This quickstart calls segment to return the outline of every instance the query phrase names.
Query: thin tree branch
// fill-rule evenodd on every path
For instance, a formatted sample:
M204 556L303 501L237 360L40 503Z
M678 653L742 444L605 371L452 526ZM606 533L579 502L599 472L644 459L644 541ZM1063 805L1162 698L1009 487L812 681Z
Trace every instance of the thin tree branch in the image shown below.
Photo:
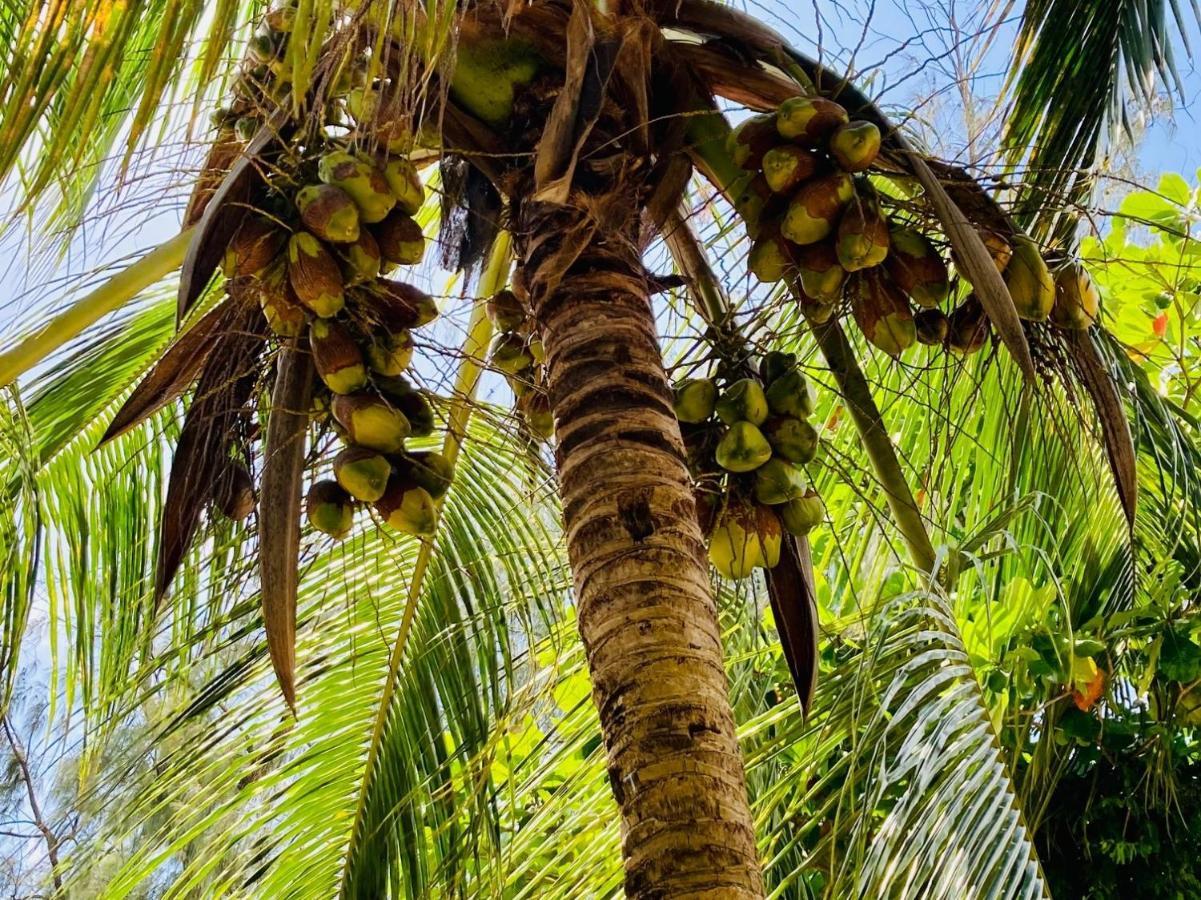
M52 877L56 893L61 896L63 887L59 870L58 850L59 840L45 820L38 800L33 777L28 765L26 751L14 733L8 715L0 716L0 722L14 758L17 763L25 787L30 808L33 815L33 823L44 838L47 848L47 853L52 869Z

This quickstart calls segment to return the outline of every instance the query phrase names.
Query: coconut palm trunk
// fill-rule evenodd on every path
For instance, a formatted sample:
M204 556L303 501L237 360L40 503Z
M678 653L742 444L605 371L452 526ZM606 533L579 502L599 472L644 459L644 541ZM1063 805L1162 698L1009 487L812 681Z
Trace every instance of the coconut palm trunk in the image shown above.
M639 224L637 207L590 243L561 279L552 271L564 229L582 226L583 213L565 205L525 204L519 228L537 315L547 353L549 399L556 422L558 475L581 634L585 646L608 755L609 782L622 814L627 894L633 898L703 896L738 898L762 896L761 875L725 674L716 611L692 494L636 241ZM558 285L544 293L539 286L557 280Z
M555 423L557 471L578 616L606 749L610 787L621 811L626 893L633 898L702 897L747 898L764 896L761 872L724 666L718 618L679 427L656 333L647 276L641 258L644 210L651 192L651 152L640 136L645 120L622 86L636 94L645 73L627 71L596 75L607 50L591 51L587 34L617 34L622 23L603 22L577 5L569 33L566 83L548 83L530 123L535 163L519 174L511 195L516 245L534 319L545 347L547 388ZM642 35L626 30L620 52L609 46L609 58L648 59Z

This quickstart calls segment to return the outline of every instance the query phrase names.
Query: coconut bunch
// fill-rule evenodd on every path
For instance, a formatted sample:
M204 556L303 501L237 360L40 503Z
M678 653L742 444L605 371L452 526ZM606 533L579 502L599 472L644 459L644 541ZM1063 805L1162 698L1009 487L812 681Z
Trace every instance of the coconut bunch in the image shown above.
M222 267L231 299L256 302L275 337L306 342L319 383L313 388L311 415L318 426L331 428L346 445L333 464L334 479L315 482L306 499L311 525L339 539L349 532L356 508L373 503L383 522L409 534L426 535L434 528L434 501L449 486L450 468L438 454L406 454L405 439L432 434L435 419L428 399L403 377L414 356L413 330L433 322L439 310L430 295L391 276L397 267L419 264L424 252L424 234L413 216L421 205L424 191L411 168L398 182L378 160L329 144L301 164L298 174L312 176L297 188L288 176L273 195L291 198L246 218L230 243Z
M232 91L229 104L214 111L211 116L212 123L221 133L230 132L243 143L251 141L265 122L267 111L279 105L289 94L291 87L291 72L285 61L288 43L296 11L294 7L284 7L268 13L259 28L248 42L246 56Z
M711 378L688 378L674 387L674 409L679 419L694 480L700 522L710 544L710 560L722 575L736 580L750 576L755 568L773 569L779 562L784 530L795 535L805 535L824 517L821 501L809 485L802 467L816 458L819 434L809 421L813 408L811 392L793 354L772 351L761 358L757 376L736 378L721 386Z
M415 217L426 197L422 181L402 148L414 145L391 132L380 136L375 110L354 101L356 85L379 91L379 83L367 84L363 57L349 57L330 77L325 99L300 122L285 116L290 85L284 59L296 8L289 6L267 12L262 28L253 38L230 104L216 115L219 147L232 133L249 146L241 151L250 164L222 171L227 198L202 175L192 199L202 220L193 255L202 260L217 240L213 264L223 276L224 298L171 349L157 370L199 372L198 396L188 420L206 448L177 455L178 482L170 499L181 522L171 555L160 566L160 591L164 589L196 527L196 509L202 502L234 519L246 518L255 507L255 444L261 439L271 457L270 419L302 414L294 429L310 432L293 445L326 448L332 434L342 445L332 463L320 449L311 450L298 477L311 484L305 503L310 524L337 539L349 533L355 513L371 504L386 525L422 537L434 529L434 503L449 487L452 467L437 453L407 451L406 440L431 435L436 423L429 397L404 377L414 357L414 332L437 318L437 305L427 293L396 277L396 269L422 262L426 237ZM160 378L154 372L113 422L111 437L161 404ZM260 358L278 360L265 388L274 395L265 430L255 425L254 393L261 384ZM279 403L288 357L301 357L310 375L298 392ZM181 286L181 314L194 303L209 278L204 273L187 295ZM199 472L213 455L223 458L218 472ZM271 144L261 144L263 130L270 130ZM218 385L237 384L235 394Z
M519 278L515 278L512 289L503 290L489 298L486 305L487 313L495 328L495 334L489 353L490 366L504 376L516 399L516 409L529 433L537 440L548 441L553 434L554 423L547 394L544 364L545 354L541 339L535 333L527 295Z
M421 263L426 237L414 217L424 201L424 189L415 168L404 155L389 153L413 142L375 133L376 107L363 99L380 86L367 83L363 61L355 58L342 67L329 92L322 123L309 123L266 176L261 206L245 217L230 241L221 264L229 296L236 301L255 301L274 336L307 344L319 382L313 388L310 415L318 429L332 430L345 446L332 462L332 478L313 481L306 498L307 519L315 528L338 539L350 532L355 512L371 504L385 523L405 533L428 536L434 528L434 502L450 486L450 465L437 453L406 453L405 440L432 434L435 420L428 398L403 377L414 355L413 330L431 323L439 311L430 295L393 277L396 268ZM248 102L282 101L290 87L283 60L295 11L291 6L268 12L264 28L250 41L253 65L240 81L231 112L245 108ZM259 117L242 113L233 125L239 137L249 141L264 124ZM383 144L384 152L369 154L358 148Z
M825 98L797 97L785 101L775 112L746 119L730 135L730 152L741 169L755 174L752 191L762 202L762 216L748 260L749 270L764 284L787 279L800 288L807 317L819 325L839 313L847 300L854 319L871 344L897 357L916 343L940 345L964 354L979 350L988 334L988 321L978 300L970 293L949 314L942 309L953 296L950 270L934 240L913 222L888 213L866 174L877 161L882 137L878 127L869 121L853 121L841 105ZM1062 328L1086 328L1097 315L1097 295L1079 264L1066 264L1053 275L1035 243L1022 235L1011 243L996 233L980 234L1005 280L1020 316L1032 322L1050 319Z
M439 315L433 297L398 277L398 268L420 264L427 243L416 216L426 193L408 152L416 143L411 120L364 100L371 92L396 97L403 86L373 73L371 50L351 41L331 41L323 49L303 97L293 97L285 63L296 7L270 10L253 40L228 109L217 115L217 136L194 187L184 223L194 228L181 273L178 299L179 335L113 418L104 441L124 433L193 390L174 451L160 527L155 589L157 601L165 596L208 511L242 520L257 508L257 545L263 618L270 655L286 699L293 703L294 637L301 522L338 539L349 534L356 514L370 508L383 524L404 533L428 537L436 528L437 502L451 484L452 466L444 456L411 448L410 439L432 435L436 420L430 396L409 381L417 331Z

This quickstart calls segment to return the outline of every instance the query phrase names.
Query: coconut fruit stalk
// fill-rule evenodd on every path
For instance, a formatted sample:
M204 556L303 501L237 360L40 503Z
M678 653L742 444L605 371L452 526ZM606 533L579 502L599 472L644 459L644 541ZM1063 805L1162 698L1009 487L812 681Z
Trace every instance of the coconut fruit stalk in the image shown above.
M362 447L349 447L342 451L334 460L333 467L335 477L339 485L349 494L357 500L364 502L374 502L382 496L387 486L392 470L392 465L386 457L375 451Z
M813 147L823 147L837 128L850 122L845 109L837 103L823 98L793 97L784 101L777 110L776 123L779 135L804 146Z
M336 481L321 481L312 485L306 497L306 511L308 520L314 528L336 539L342 539L349 533L353 524L354 507L350 497Z
M867 339L878 348L891 355L898 356L913 345L916 340L916 330L907 299L897 288L878 273L864 273L858 280L853 294L852 311L856 321Z
M310 340L315 367L323 382L334 394L350 394L363 388L367 382L367 370L359 347L345 327L333 321L318 318L311 327Z
M854 272L880 265L888 255L890 243L888 223L873 198L858 196L850 203L840 219L836 246L839 263L848 272Z
M796 256L796 269L803 291L812 299L822 304L831 305L836 304L842 297L847 272L840 263L838 253L833 244L827 241L821 241L798 249Z
M300 230L292 236L288 243L288 279L295 294L301 302L320 317L333 317L343 308L345 300L341 269L335 257L314 235Z
M809 245L822 240L833 233L844 208L854 195L854 186L851 177L844 173L837 173L807 182L797 193L789 205L780 227L783 236L797 245Z
M937 306L948 296L950 287L947 266L929 239L914 229L902 227L893 229L890 235L890 249L884 264L886 271L893 282L919 306L929 309Z
M1099 312L1100 300L1099 293L1087 272L1078 262L1070 262L1060 267L1055 276L1056 298L1051 315L1052 320L1058 327L1074 330L1085 330L1093 324Z
M316 236L331 243L352 243L358 239L360 231L360 222L358 209L350 196L336 186L322 184L305 186L296 195L296 204L305 227Z
M866 170L875 162L881 147L881 135L877 125L864 121L855 121L838 127L830 137L828 148L830 154L845 172L860 172Z

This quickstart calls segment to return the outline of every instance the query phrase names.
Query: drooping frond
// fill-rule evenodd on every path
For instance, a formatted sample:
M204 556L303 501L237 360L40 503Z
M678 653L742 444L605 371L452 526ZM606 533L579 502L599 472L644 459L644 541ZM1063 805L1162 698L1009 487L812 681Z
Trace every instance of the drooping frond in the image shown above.
M146 790L123 824L114 822L110 841L134 840L136 849L108 886L108 896L120 896L177 852L191 858L171 888L179 894L219 884L237 895L330 897L336 893L347 853L357 856L351 896L381 896L381 887L404 871L401 896L431 896L432 885L454 884L483 855L496 854L497 801L488 786L489 761L509 737L508 716L517 714L540 682L529 649L564 612L565 571L549 522L529 505L543 493L530 494L531 479L545 479L522 463L525 454L500 432L478 425L463 459L446 511L418 614L371 796L373 827L358 845L347 847L353 818L347 814L356 796L393 637L399 622L418 544L392 538L372 525L332 551L307 538L298 617L298 720L283 722L283 707L259 638L255 603L241 605L198 693L181 682L164 695L185 702L184 710L156 739L161 770L132 773L147 785L175 783L167 796ZM211 803L185 802L199 789Z
M265 5L259 0L222 0L216 4L195 0L137 0L125 4L106 0L10 0L0 16L0 152L0 180L14 187L18 175L23 204L31 204L49 188L58 189L63 211L73 218L81 211L106 161L114 156L128 165L131 155L164 121L163 110L185 100L184 119L193 114L191 99L197 89L203 98L228 75L234 37Z
M1031 0L1025 4L1019 39L1011 62L1012 106L1003 138L1012 162L1021 163L1024 201L1020 212L1029 225L1045 206L1054 216L1090 189L1092 170L1103 142L1106 127L1131 129L1128 101L1149 109L1158 87L1181 88L1172 45L1179 39L1186 40L1189 16L1198 16L1198 6L1179 0Z

